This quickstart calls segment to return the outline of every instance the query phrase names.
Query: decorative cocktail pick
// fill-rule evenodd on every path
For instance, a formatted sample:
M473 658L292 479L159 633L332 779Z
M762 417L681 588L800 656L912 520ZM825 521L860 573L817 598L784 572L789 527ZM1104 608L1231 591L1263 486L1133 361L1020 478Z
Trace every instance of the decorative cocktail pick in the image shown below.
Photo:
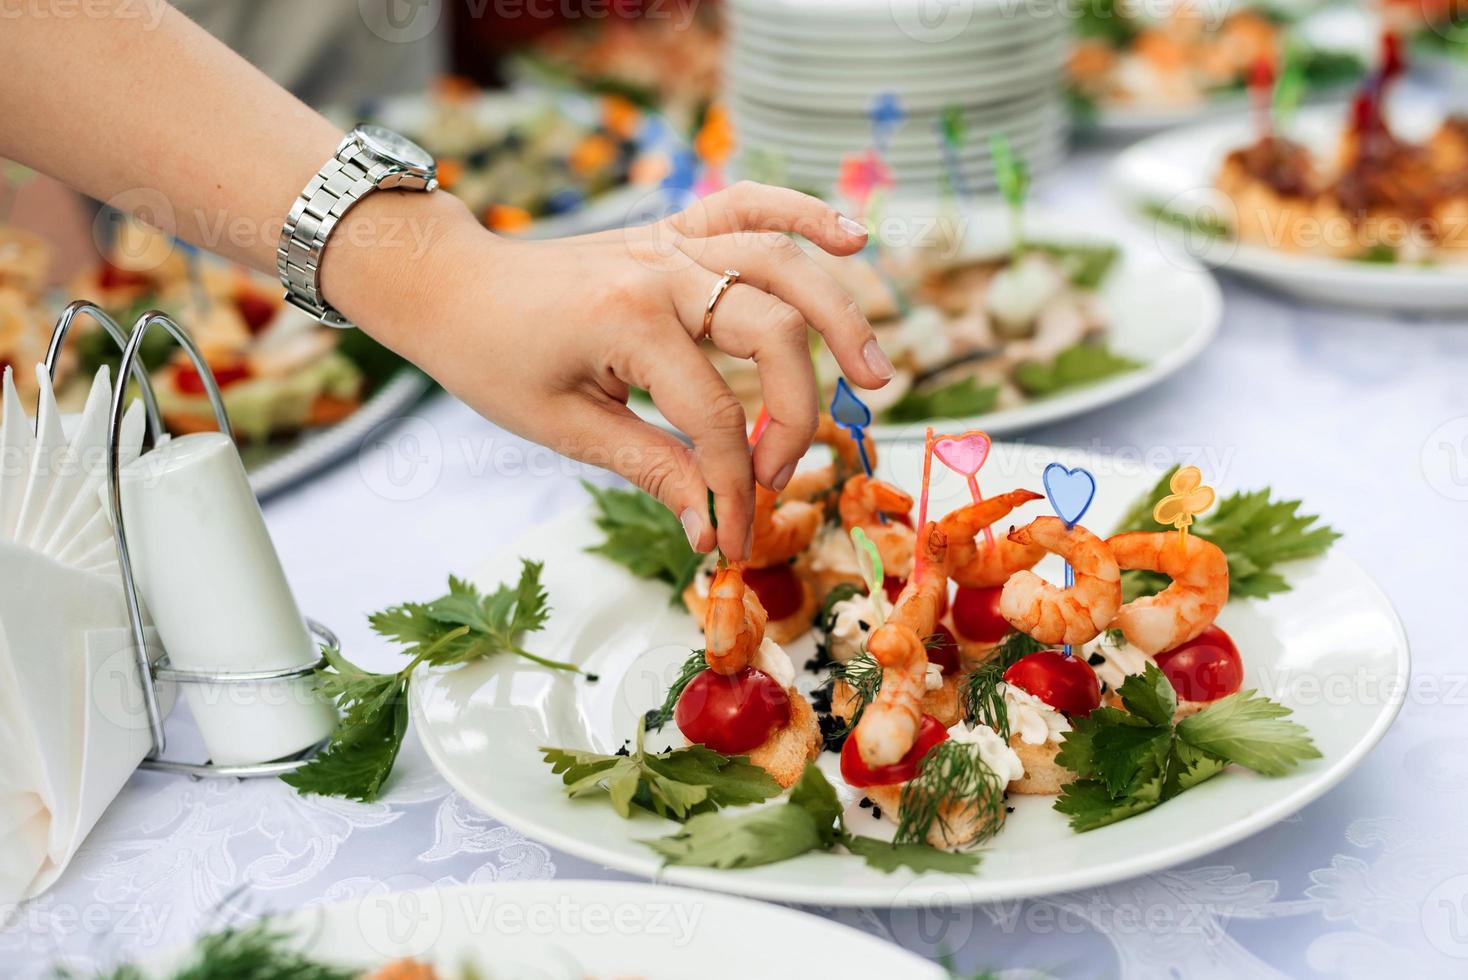
M672 154L669 169L659 185L664 197L664 206L669 212L683 208L692 196L698 173L698 158L691 149L679 149Z
M1255 124L1261 138L1272 135L1272 124L1270 110L1276 79L1275 63L1269 55L1260 55L1253 63L1250 68L1247 81L1249 99L1255 119Z
M983 499L976 476L987 460L993 443L988 434L980 430L971 430L956 436L941 436L931 443L933 454L953 471L965 477L972 501L979 504ZM985 526L984 535L988 546L994 546L993 530Z
M965 141L966 130L961 107L955 104L944 107L935 124L943 157L949 189L955 198L965 198L968 194L962 171L960 154Z
M927 426L925 433L925 441L922 480L920 488L919 517L918 527L923 528L927 522L928 505L931 474L931 463L933 452L934 432L932 426Z
M847 155L841 162L836 186L839 194L850 202L859 219L865 219L873 195L878 191L893 186L894 181L891 171L875 150L868 149Z
M874 472L865 446L864 429L872 423L872 414L869 407L857 397L844 378L838 378L836 388L830 406L831 416L836 423L847 429L853 439L857 443L864 472L869 478Z
M994 167L996 183L1010 211L1012 238L1012 252L1017 256L1023 249L1024 238L1023 227L1023 211L1031 182L1031 174L1028 163L1014 153L1008 140L1004 135L996 133L991 136L989 142L991 158Z
M1171 525L1178 530L1180 547L1184 546L1188 531L1196 516L1209 509L1216 499L1214 488L1203 484L1201 470L1193 465L1178 468L1169 481L1170 494L1162 498L1153 509L1153 518L1158 524Z
M850 535L856 554L856 559L859 572L868 588L868 593L873 599L872 605L878 629L886 622L881 597L884 593L885 571L879 550L859 526L851 530Z
M766 407L762 404L760 410L752 427L749 438L749 442L752 447L757 444L759 440L770 423L771 419Z
M1068 468L1056 461L1045 468L1042 479L1047 496L1056 514L1069 528L1073 528L1085 514L1094 500L1096 489L1095 477L1082 467ZM1074 571L1068 561L1065 565L1065 588L1074 587ZM1071 656L1073 652L1071 644L1064 644L1064 655Z
M1303 100L1307 86L1305 67L1307 55L1300 45L1292 42L1287 45L1282 56L1279 77L1275 85L1272 103L1273 120L1272 125L1274 129L1286 129L1294 118Z
M873 144L879 152L885 153L890 143L892 134L907 120L907 114L897 93L890 91L878 93L869 111L872 128Z

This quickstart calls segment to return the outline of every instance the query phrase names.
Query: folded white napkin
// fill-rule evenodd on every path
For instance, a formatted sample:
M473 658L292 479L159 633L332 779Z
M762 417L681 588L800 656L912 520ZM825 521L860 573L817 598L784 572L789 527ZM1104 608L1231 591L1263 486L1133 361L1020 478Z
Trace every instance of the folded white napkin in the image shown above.
M0 747L0 908L42 892L58 878L102 813L151 748L110 526L105 509L106 434L111 388L106 367L96 375L83 412L67 438L48 377L39 366L38 425L21 405L8 367L3 378L3 418L0 422ZM141 448L144 418L135 403L123 419L122 462L136 458ZM164 708L171 708L172 691L163 690Z

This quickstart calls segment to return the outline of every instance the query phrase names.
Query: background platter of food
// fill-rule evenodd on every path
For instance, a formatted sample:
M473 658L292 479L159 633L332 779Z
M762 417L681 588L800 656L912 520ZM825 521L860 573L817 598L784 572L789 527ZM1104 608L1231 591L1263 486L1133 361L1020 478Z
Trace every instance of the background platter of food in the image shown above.
M0 365L12 367L23 397L34 392L35 378L31 366L42 360L55 318L65 303L78 297L96 302L127 329L145 311L158 309L175 318L198 343L219 384L256 492L268 495L355 448L364 434L415 402L431 385L425 376L361 332L331 330L284 303L277 283L228 263L189 252L163 234L139 222L121 221L106 257L54 292L45 286L51 249L43 240L15 228L0 228ZM162 330L145 339L140 356L151 377L165 425L176 435L215 427L200 375ZM80 319L59 363L63 408L74 407L85 394L85 383L102 363L115 364L120 355L111 339L90 319Z
M414 139L438 159L441 187L461 198L495 233L538 238L563 237L622 224L654 189L668 167L662 151L669 139L668 124L621 95L578 96L528 92L487 92L459 79L445 78L428 94L391 98L369 106L368 118Z
M1221 318L1221 295L1209 275L1187 258L1166 258L1153 247L1101 239L1077 222L1036 213L1025 215L1017 236L1012 213L996 207L941 212L930 205L893 203L876 225L903 240L848 259L815 256L858 300L899 371L884 390L862 393L877 421L869 431L877 439L920 438L930 422L1006 434L1083 413L1156 384L1195 357L1213 337ZM752 362L712 354L752 419L760 406L759 378ZM814 351L825 403L829 403L840 370L827 350L818 344ZM651 403L640 397L632 406L646 417L667 424Z
M1243 119L1202 125L1150 138L1124 152L1112 165L1113 188L1130 211L1210 265L1241 274L1308 300L1357 306L1439 311L1468 309L1468 185L1461 177L1468 156L1468 120L1444 114L1434 106L1402 97L1389 102L1377 122L1387 128L1380 157L1361 158L1355 149L1353 109L1341 107L1306 110L1274 136L1261 137L1254 123ZM1269 185L1249 174L1258 173L1261 156L1274 175ZM1279 183L1289 171L1302 178L1296 188ZM1400 240L1376 234L1391 227L1402 231Z

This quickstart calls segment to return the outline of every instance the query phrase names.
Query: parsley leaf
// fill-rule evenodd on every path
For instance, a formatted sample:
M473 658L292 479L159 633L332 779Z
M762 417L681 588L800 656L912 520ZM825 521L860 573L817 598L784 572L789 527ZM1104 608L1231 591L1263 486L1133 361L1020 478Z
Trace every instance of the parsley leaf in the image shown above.
M1275 776L1283 774L1305 759L1320 758L1321 754L1300 724L1285 719L1291 714L1289 709L1252 691L1240 691L1214 702L1204 709L1180 721L1177 726L1177 737L1197 750L1266 775Z
M552 660L530 653L519 645L518 636L542 629L549 615L548 597L540 581L542 565L525 559L518 582L483 597L473 585L451 576L447 595L426 603L407 603L372 614L368 619L376 633L400 645L411 662L394 674L374 674L355 666L337 651L325 650L327 667L315 676L317 693L337 704L341 716L327 746L304 766L279 777L301 793L344 797L362 802L375 801L395 763L408 723L408 689L412 672L421 664L443 666L467 662L505 651L551 668L583 673L576 665Z
M944 851L921 843L890 843L846 832L841 806L833 788L814 763L807 765L785 803L739 814L705 813L693 816L675 834L643 842L671 864L723 868L743 868L771 864L814 851L831 851L840 844L878 870L889 873L905 866L919 873L930 870L966 873L978 863L977 855Z
M658 754L646 753L643 744L645 729L639 725L635 750L628 756L606 755L571 749L542 747L540 751L554 773L560 775L570 798L606 792L617 814L630 819L634 806L669 819L682 820L726 806L759 802L779 794L780 787L766 771L749 763L746 757L728 757L698 744Z
M1301 725L1285 720L1290 710L1249 690L1220 700L1173 725L1176 695L1162 671L1149 662L1142 674L1130 676L1117 690L1127 710L1104 707L1072 720L1073 728L1064 737L1056 760L1078 777L1064 786L1054 808L1069 817L1071 828L1081 833L1146 811L1220 773L1232 763L1272 776L1282 775L1306 759L1321 757Z
M1103 345L1086 342L1080 342L1062 351L1049 363L1031 362L1018 365L1013 375L1017 385L1032 397L1046 397L1068 389L1082 386L1140 368L1140 363L1129 358L1116 354Z
M890 422L915 422L935 418L958 418L986 413L994 409L997 403L1000 389L1000 385L981 385L976 378L968 377L948 385L923 391L915 387L907 392L885 412L885 419Z
M697 573L702 557L689 546L686 535L678 518L658 501L642 491L599 487L582 480L582 485L592 496L597 512L594 519L597 527L607 535L602 543L588 549L626 567L637 577L667 582L674 588L674 602L681 602L681 594Z
M1046 243L1030 241L1025 244L1028 249L1044 252L1054 258L1061 266L1070 282L1081 289L1098 290L1122 254L1119 246L1112 244L1058 243Z
M1330 527L1319 523L1318 515L1300 513L1301 501L1272 499L1269 488L1256 491L1236 493L1220 501L1214 510L1195 521L1190 531L1222 548L1229 562L1231 597L1263 598L1291 588L1285 578L1274 569L1278 563L1323 555L1341 535ZM1152 509L1167 493L1175 468L1164 474L1153 489L1130 509L1116 531L1156 531L1168 529L1152 520ZM1132 570L1124 573L1124 590L1127 601L1163 590L1169 579L1159 573Z

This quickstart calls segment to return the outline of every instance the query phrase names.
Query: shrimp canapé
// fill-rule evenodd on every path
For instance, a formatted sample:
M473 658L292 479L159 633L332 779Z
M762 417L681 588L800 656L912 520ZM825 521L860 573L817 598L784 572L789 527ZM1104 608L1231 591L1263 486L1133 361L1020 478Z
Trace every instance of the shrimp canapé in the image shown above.
M800 471L795 474L780 494L781 500L817 502L838 495L848 477L863 472L861 450L854 438L828 415L822 415L813 442L831 447L834 458L832 463L822 467ZM868 460L875 467L877 460L877 449L871 437L862 433Z
M1120 569L1106 542L1081 526L1068 527L1060 518L1045 516L1009 534L1009 539L1025 546L1036 544L1068 561L1074 572L1075 585L1067 589L1052 585L1028 569L1016 572L1003 587L1000 602L1000 612L1013 627L1046 644L1082 644L1094 638L1111 623L1121 605Z
M1143 569L1163 573L1173 580L1166 589L1155 595L1136 599L1120 607L1111 625L1121 630L1128 642L1150 656L1169 650L1197 637L1212 624L1229 597L1229 573L1226 555L1216 545L1195 535L1170 532L1129 532L1112 536L1107 543L1120 569Z
M704 619L706 669L693 677L679 696L673 716L678 727L687 739L727 755L747 755L751 763L766 770L784 787L797 781L807 762L819 754L819 726L812 708L795 687L795 669L784 649L765 636L766 613L756 594L745 582L739 566L720 567L710 587L708 606Z
M930 523L923 528L923 560L912 579L904 589L888 622L873 632L867 648L882 669L882 684L873 702L865 710L853 734L862 762L873 768L898 763L913 747L919 734L928 663L924 640L935 631L948 584L945 573L946 539L937 524Z

